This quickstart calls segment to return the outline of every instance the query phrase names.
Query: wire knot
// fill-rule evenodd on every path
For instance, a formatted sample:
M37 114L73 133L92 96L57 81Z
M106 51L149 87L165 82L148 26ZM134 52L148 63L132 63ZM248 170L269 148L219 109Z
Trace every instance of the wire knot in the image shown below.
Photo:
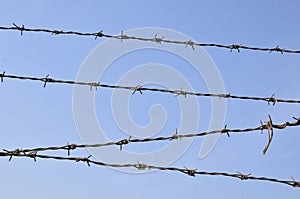
M5 71L1 74L0 75L1 82L3 82L3 77L5 77Z
M227 93L229 94L221 94L219 95L220 99L225 98L230 98L231 97L231 93Z
M96 92L99 85L100 87L100 82L95 83L97 82L91 82L93 83L89 83L90 89L91 92L92 90L92 88L95 87Z
M247 174L243 174L239 172L236 172L239 174L237 176L242 180L248 180L249 178L249 176L253 175L251 173Z
M19 156L21 152L21 150L20 149L16 149L13 151L9 151L5 149L2 150L5 151L10 157L9 156L9 161L11 161L12 157L15 156Z
M48 81L49 82L54 82L54 79L50 78L48 78L49 76L49 74L47 74L44 79L43 77L42 80L44 83L43 87L45 88Z
M240 53L240 49L242 44L233 44L229 46L229 47L231 53L235 48L238 52L239 53Z
M186 46L185 44L185 49L187 46L191 46L193 50L195 50L194 45L196 45L196 43L191 40L189 40L185 42Z
M138 164L134 165L138 170L145 170L146 168L150 168L145 164L139 163L139 162L138 160Z
M226 133L228 137L230 137L229 130L228 128L227 130L227 125L225 125L223 129L222 128L221 133Z
M17 30L19 30L21 32L21 36L23 36L23 32L25 29L24 25L20 26L19 26L14 23L13 24Z
M292 186L295 187L300 187L300 182L299 181L295 181L294 177L291 177L292 181Z
M67 143L67 147L68 155L69 157L70 153L71 150L75 150L77 147L77 145L75 144L71 144Z
M188 169L187 167L183 167L186 169L182 171L184 172L184 173L190 176L191 176L195 177L196 175L195 176L196 172L197 169Z
M125 35L123 31L121 31L121 35L117 38L121 40L122 43L123 41L123 39L128 39L130 38L126 35Z
M164 36L160 38L156 36L158 35L156 33L155 36L153 40L155 42L159 44L161 44L162 40L163 42Z
M177 91L175 91L176 95L174 96L176 97L180 95L183 95L186 99L186 97L188 93L186 90L185 92L181 86L181 90Z
M27 156L34 159L34 163L35 161L36 163L37 151L33 151L25 155Z
M131 137L130 135L129 138L121 140L116 143L116 145L119 145L120 147L120 151L122 151L123 144L124 145L125 145L129 143L130 143L131 139L130 141Z
M278 44L275 48L270 49L269 53L274 52L272 51L280 52L282 55L283 53L285 49L286 48L280 48Z
M103 31L102 29L101 31L100 31L96 33L95 34L95 40L99 37L103 37L104 36Z
M173 139L178 139L182 137L183 136L179 135L178 130L176 127L176 132L170 137L170 141L175 140Z
M270 105L270 102L273 102L273 107L277 101L277 99L273 97L276 95L274 93L267 99L268 105Z
M143 95L142 91L142 87L143 86L139 85L133 88L130 89L133 90L132 95L135 94L136 91L139 91L141 95L142 93Z
M64 32L61 30L52 30L52 35L58 35Z
M75 161L78 162L83 161L81 162L86 162L89 167L90 167L90 161L92 160L88 159L93 155L89 155L88 157L79 158L75 158Z

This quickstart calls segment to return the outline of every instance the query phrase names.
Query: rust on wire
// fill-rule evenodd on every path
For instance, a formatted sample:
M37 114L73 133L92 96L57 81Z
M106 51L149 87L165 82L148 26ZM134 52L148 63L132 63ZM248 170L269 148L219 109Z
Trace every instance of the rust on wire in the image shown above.
M141 92L146 91L157 92L174 94L176 96L182 95L182 96L186 97L187 95L201 97L216 97L226 99L230 99L228 98L235 99L247 100L262 101L266 101L269 106L271 101L275 106L275 103L295 103L299 104L300 100L282 99L274 98L275 93L270 97L264 97L246 96L242 96L220 93L222 94L206 93L188 91L184 91L181 87L181 90L171 90L159 88L155 88L143 87L141 85L135 86L113 85L105 84L98 82L83 82L71 80L61 80L57 79L49 78L49 75L43 78L23 76L5 74L5 72L1 73L0 74L1 81L2 83L4 78L16 79L23 80L40 81L44 82L44 88L48 83L67 84L84 86L88 86L91 91L93 87L97 90L98 87L114 89L122 89L134 91L131 93L134 94L137 90L140 94L144 94Z
M112 35L103 33L103 30L96 32L84 32L72 31L54 30L39 28L27 28L23 25L19 26L14 23L12 27L4 26L0 26L0 30L15 30L20 31L21 35L25 32L40 32L49 33L53 35L72 35L92 37L96 39L99 37L111 38L118 39L122 41L127 39L148 42L154 42L159 44L164 43L178 44L180 45L191 46L194 51L196 46L207 47L216 47L218 48L229 49L231 53L234 49L240 52L240 49L251 50L256 51L277 52L282 53L280 54L287 53L300 53L300 50L291 50L284 48L280 48L278 44L277 46L272 48L260 47L256 47L248 46L240 44L233 44L229 45L210 43L198 43L191 40L187 41L179 41L175 40L165 39L165 37L158 38L156 33L155 38L146 38L135 36L131 36L125 35L122 30L120 35Z

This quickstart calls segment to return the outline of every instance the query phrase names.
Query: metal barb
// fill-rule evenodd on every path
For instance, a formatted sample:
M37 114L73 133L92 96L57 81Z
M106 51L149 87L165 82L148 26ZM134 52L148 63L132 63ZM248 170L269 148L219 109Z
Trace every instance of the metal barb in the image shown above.
M263 134L263 130L265 129L265 125L263 124L262 120L260 120L260 124L261 124L260 128L261 130L261 134Z
M89 83L90 91L92 91L92 88L95 87L96 92L99 85L100 87L100 82L95 83L97 82L95 82L91 82L93 83Z
M228 128L227 130L227 125L225 125L223 129L222 128L221 133L226 133L229 138L230 136Z
M282 55L285 50L285 48L280 48L278 44L276 47L269 50L269 54L270 53L274 51L279 52L280 52Z
M89 156L84 158L83 161L85 161L90 168L90 161L92 160L88 159L93 155L89 155Z
M19 30L21 34L21 36L23 36L23 32L25 29L24 25L20 26L19 26L14 23L13 24L17 30Z
M234 48L235 49L239 52L237 53L240 53L240 49L242 44L238 45L239 44L233 44L229 46L230 50L230 52L232 52Z
M121 140L117 142L116 141L116 145L119 145L120 147L120 151L122 151L123 145L129 144L130 142L130 140L132 136L129 136L129 138Z
M144 170L149 167L145 164L143 164L138 161L138 164L133 165L139 170Z
M43 88L44 87L45 89L47 82L51 80L49 77L48 79L49 75L48 73L43 80L44 82Z
M116 38L120 38L120 39L122 43L124 39L128 39L130 38L126 35L125 35L123 31L121 31L121 35L118 37Z
M175 133L171 136L170 141L172 141L172 140L181 138L181 135L179 135L177 127Z
M196 175L195 174L197 169L188 169L187 167L183 167L186 169L182 171L184 172L184 173L190 176L191 176L195 177Z
M53 30L52 33L52 35L58 35L64 32L61 30Z
M176 91L176 93L175 97L180 96L178 95L183 95L186 99L187 93L187 92L183 90L182 86L181 89L182 90Z
M2 150L5 151L9 156L9 161L8 159L9 163L11 161L13 156L19 156L20 154L21 149L20 151L20 149L16 149L13 151L9 151L5 149Z
M163 42L164 36L163 36L160 38L157 37L157 35L156 33L154 38L155 39L153 39L156 43L161 44L162 40Z
M37 151L33 151L25 155L27 156L34 159L34 163L35 161L36 163Z
M293 183L292 184L293 187L300 187L300 182L299 181L295 181L294 177L291 177Z
M191 40L189 40L185 42L186 46L185 44L185 49L187 46L191 46L194 51L195 49L194 45L196 45L196 43Z
M263 151L264 156L265 155L268 149L273 138L273 133L274 133L272 120L270 115L268 115L269 119L269 121L267 121L265 125L268 130L268 142Z
M292 117L294 119L300 122L300 118Z
M103 34L103 30L100 31L96 33L95 34L95 40L99 37L103 37L104 35Z
M0 73L1 82L3 82L3 78L5 75L5 70L1 75Z
M249 176L253 175L251 173L247 174L243 174L238 171L237 170L238 176L241 180L248 180L249 178Z
M272 103L273 101L273 107L277 101L277 100L278 99L274 98L275 94L274 92L267 101L269 106L271 101Z
M75 144L71 144L67 143L67 149L68 153L67 151L68 156L70 156L70 152L71 150L75 150L77 147L77 145Z
M143 95L142 91L142 87L143 86L139 85L135 87L130 90L133 90L132 95L135 94L136 91L139 91L141 95L142 93Z

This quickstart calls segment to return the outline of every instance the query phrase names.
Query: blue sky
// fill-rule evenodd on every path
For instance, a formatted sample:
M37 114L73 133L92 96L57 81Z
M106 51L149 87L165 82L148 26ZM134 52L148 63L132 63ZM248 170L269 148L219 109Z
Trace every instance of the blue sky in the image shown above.
M146 27L158 27L171 29L184 33L198 42L230 44L235 43L253 46L270 47L278 46L290 49L300 49L299 1L180 1L127 1L53 1L10 1L1 3L0 12L0 26L9 26L13 23L29 27L70 30L93 32L102 30L109 34L118 34L123 30ZM138 198L171 197L169 198L198 197L253 198L265 195L275 198L299 198L299 190L281 184L253 181L244 181L222 177L199 176L194 178L178 173L166 172L154 172L150 174L130 174L107 168L93 166L89 168L84 164L46 160L39 160L35 163L30 159L13 158L12 163L1 157L0 162L1 198L52 198L73 197ZM59 145L81 142L73 119L72 102L73 87L69 85L48 85L44 89L42 83L5 79L0 86L1 97L0 102L2 106L0 115L1 133L0 148L9 149ZM300 180L299 163L299 141L298 127L293 127L282 131L276 130L273 141L266 155L261 155L267 140L266 134L254 133L221 137L210 155L203 159L198 158L199 147L204 139L198 137L183 156L175 162L172 166L196 168L200 170L251 173L255 176L266 176L289 180L292 175L296 180ZM52 78L74 80L81 65L90 52L105 40L75 36L54 36L44 33L25 33L22 37L18 31L0 31L0 72L4 71L8 74L43 77L49 73ZM239 53L227 50L207 47L205 49L211 57L220 71L226 91L233 94L265 97L275 93L275 97L287 99L300 99L299 87L299 55L261 52L243 50ZM245 128L259 125L260 120L266 121L269 113L275 123L282 123L300 115L300 110L297 104L277 104L271 107L262 102L229 99L227 103L227 108L225 122L229 128ZM105 81L112 84L117 82L117 76L134 66L142 63L159 62L173 66L191 79L191 83L198 92L206 89L203 80L198 81L191 70L179 68L185 64L168 54L147 52L132 54L120 61L120 65L126 64L126 68L118 69L116 63L112 71L108 71ZM145 95L134 95L131 105L136 103L137 108L131 106L132 116L138 124L145 125L150 121L145 108L157 103L165 105L167 111L172 111L173 96L145 93ZM197 98L201 112L201 124L198 131L207 130L209 99ZM103 118L102 105L110 103L108 95L112 92L99 89L96 93L96 99L104 103L95 104L99 118ZM178 127L177 110L170 113L164 131L168 132ZM111 138L121 139L128 136L120 132L112 133L119 130L109 120L106 124L107 131L112 131ZM152 146L136 145L129 150L149 150ZM87 152L83 150L71 154L87 156ZM110 79L109 74L117 75ZM192 50L177 46L183 50Z

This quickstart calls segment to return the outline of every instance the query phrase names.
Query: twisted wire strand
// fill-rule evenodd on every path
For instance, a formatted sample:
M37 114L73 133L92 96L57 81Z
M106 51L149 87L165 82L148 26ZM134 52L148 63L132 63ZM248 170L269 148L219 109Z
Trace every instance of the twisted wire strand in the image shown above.
M168 43L187 46L191 46L192 49L195 50L195 46L208 47L216 47L218 48L229 49L231 53L234 49L240 52L240 49L250 50L257 51L276 52L280 52L281 54L286 53L300 53L300 50L292 50L284 48L280 48L278 44L276 47L271 48L263 47L256 47L248 46L240 44L233 44L229 45L210 43L199 43L191 40L185 41L170 40L165 38L164 36L158 38L157 34L152 38L148 38L132 36L125 35L122 30L120 35L112 35L103 33L103 30L96 32L81 32L75 31L53 30L42 28L28 28L23 25L20 26L13 23L13 26L10 27L6 26L0 26L0 30L13 30L20 31L21 35L25 32L39 32L50 33L53 35L75 35L80 36L93 37L96 39L101 37L118 39L122 41L125 40L134 40L146 42L154 42L159 44L164 43Z
M163 136L159 137L150 137L141 139L135 138L137 139L132 139L131 137L117 141L113 141L104 143L88 144L71 144L67 143L67 145L59 146L41 147L30 149L15 149L17 154L22 153L35 153L39 151L46 151L67 150L69 156L71 151L80 148L95 148L115 145L120 147L120 150L122 150L123 146L132 143L143 143L147 142L168 141L172 141L185 138L200 137L208 135L216 134L220 133L223 134L227 134L228 137L230 137L230 133L243 133L256 131L260 130L262 134L264 130L268 130L268 142L263 151L264 155L268 149L271 142L273 138L273 134L271 137L269 133L273 132L273 129L284 129L288 127L300 126L300 118L293 118L297 121L293 122L289 122L287 121L281 124L274 124L269 114L269 121L266 121L264 125L260 120L260 126L250 128L238 129L228 129L226 124L224 129L215 130L206 132L195 133L187 134L179 134L177 129L173 135L164 137ZM9 151L12 153L14 151Z
M44 77L31 77L27 76L11 75L5 74L5 70L3 73L0 73L0 79L2 83L5 77L6 78L23 80L40 81L44 83L43 87L46 87L46 84L50 83L63 84L67 84L84 86L88 86L91 91L94 87L97 90L98 87L113 89L120 89L131 90L133 95L137 90L141 94L143 94L143 91L157 92L175 94L173 95L177 96L181 95L186 97L187 95L202 97L216 97L226 99L226 98L246 100L263 101L267 102L269 106L270 104L274 105L277 103L288 103L299 104L300 100L287 99L283 99L275 98L273 93L270 97L243 96L233 95L229 93L217 94L211 93L207 93L195 92L182 90L171 90L160 88L156 88L144 87L140 85L134 86L113 85L105 84L98 82L86 82L70 80L63 80L51 78L47 75Z
M166 167L150 165L144 164L139 162L135 164L119 164L107 163L99 161L91 160L91 154L87 157L66 157L60 156L40 155L36 153L38 152L32 153L24 153L13 151L15 152L5 151L0 153L0 157L9 157L9 161L11 161L13 157L25 157L32 158L36 162L38 158L43 159L52 159L62 161L72 161L77 163L82 162L86 163L90 168L91 164L105 167L122 168L135 168L139 170L156 170L167 171L180 172L189 176L203 175L222 176L241 179L242 180L247 180L266 181L284 184L294 187L300 187L300 181L295 181L293 177L291 179L293 180L282 180L274 178L252 176L252 174L243 174L239 172L235 173L218 172L198 171L195 169L189 169L185 167L184 168L172 167Z

